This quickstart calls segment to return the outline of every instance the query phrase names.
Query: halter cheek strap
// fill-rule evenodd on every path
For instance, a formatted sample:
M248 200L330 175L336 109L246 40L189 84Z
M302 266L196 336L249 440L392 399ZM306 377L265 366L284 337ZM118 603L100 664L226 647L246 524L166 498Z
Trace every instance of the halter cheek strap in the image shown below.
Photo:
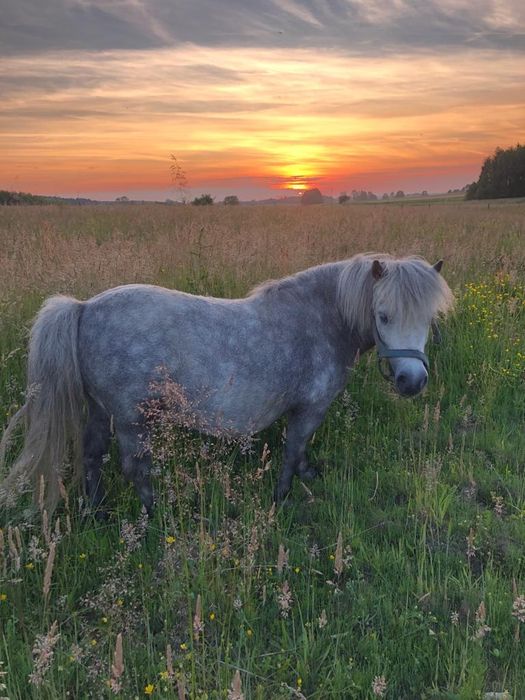
M376 345L378 357L378 364L381 374L387 379L392 379L393 375L392 367L389 364L389 372L387 373L384 369L382 362L383 359L388 360L392 358L414 358L420 360L423 364L428 373L429 369L429 363L427 355L425 353L415 349L397 349L388 348L382 339L377 328L375 321L374 322L374 337Z

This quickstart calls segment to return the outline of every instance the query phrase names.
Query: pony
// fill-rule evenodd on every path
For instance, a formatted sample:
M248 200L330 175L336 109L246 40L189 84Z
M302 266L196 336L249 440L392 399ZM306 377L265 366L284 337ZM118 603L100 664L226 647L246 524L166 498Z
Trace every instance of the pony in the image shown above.
M400 395L408 397L420 393L428 382L428 362L425 347L433 320L451 310L454 296L440 273L442 261L432 265L416 255L397 259L385 254L361 254L344 261L322 264L254 288L245 298L227 299L193 295L150 285L134 284L115 287L84 301L60 295L49 298L38 313L31 330L28 359L26 402L10 420L0 444L0 465L5 461L7 449L17 425L25 424L25 440L22 450L0 487L0 502L8 502L22 482L45 483L47 506L51 510L60 498L62 466L70 455L74 478L83 480L86 494L96 513L104 499L102 465L114 430L125 478L132 481L144 507L151 512L154 497L150 479L151 455L143 443L144 417L140 407L152 396L159 367L182 389L194 412L194 426L204 434L254 435L285 414L287 418L286 441L275 493L277 503L288 495L294 475L309 480L318 473L305 454L308 442L323 420L331 403L345 386L356 358L377 345L379 355L389 366L389 376Z

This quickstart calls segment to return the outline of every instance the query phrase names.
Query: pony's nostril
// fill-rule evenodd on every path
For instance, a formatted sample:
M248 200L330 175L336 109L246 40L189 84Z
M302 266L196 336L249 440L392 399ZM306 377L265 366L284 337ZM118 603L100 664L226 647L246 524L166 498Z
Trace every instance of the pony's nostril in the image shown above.
M400 390L402 390L407 387L406 386L408 381L407 375L404 373L400 373L397 377L397 384Z
M407 396L412 396L417 394L423 390L426 385L428 380L428 376L426 373L421 376L414 377L409 374L401 371L396 378L396 387L400 394Z

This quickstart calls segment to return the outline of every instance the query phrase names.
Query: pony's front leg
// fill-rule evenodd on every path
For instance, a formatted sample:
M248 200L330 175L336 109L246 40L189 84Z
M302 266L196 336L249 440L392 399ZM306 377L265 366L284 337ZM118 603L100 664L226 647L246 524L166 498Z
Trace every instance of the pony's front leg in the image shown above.
M306 446L315 431L321 423L325 416L327 408L321 409L308 406L292 411L288 416L287 435L283 461L275 493L275 502L281 502L289 494L294 474L297 474L300 478L311 479L317 475L317 470L307 462Z

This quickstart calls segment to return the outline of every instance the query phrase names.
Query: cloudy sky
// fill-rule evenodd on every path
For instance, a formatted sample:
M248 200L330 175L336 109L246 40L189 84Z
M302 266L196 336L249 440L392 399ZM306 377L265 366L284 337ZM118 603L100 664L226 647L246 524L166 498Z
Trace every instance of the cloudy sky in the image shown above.
M0 189L103 198L119 196L154 198L180 197L170 172L170 154L175 154L187 175L187 196L209 191L218 198L234 193L244 198L286 195L286 188L298 189L313 185L334 196L357 187L381 193L392 189L442 191L476 180L482 160L498 146L509 146L525 139L525 3L521 0L194 0L3 0L0 28Z

